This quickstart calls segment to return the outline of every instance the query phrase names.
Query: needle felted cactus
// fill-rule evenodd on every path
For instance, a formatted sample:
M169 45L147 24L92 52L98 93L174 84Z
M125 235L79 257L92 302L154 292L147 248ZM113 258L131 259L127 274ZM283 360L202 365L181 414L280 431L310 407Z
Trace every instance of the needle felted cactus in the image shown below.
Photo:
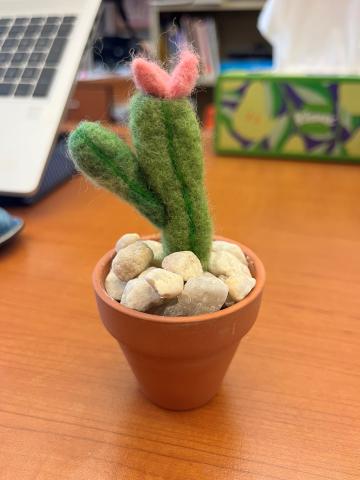
M194 252L202 262L203 266L207 265L211 247L212 227L204 185L203 160L200 131L197 119L188 97L196 82L198 74L198 60L195 54L185 49L180 55L179 61L171 75L152 62L137 57L132 63L132 71L138 91L132 98L130 108L130 129L134 147L134 151L115 134L96 123L84 122L70 135L68 143L71 155L77 167L96 184L106 188L132 204L162 232L162 242L166 254L178 251L190 250Z

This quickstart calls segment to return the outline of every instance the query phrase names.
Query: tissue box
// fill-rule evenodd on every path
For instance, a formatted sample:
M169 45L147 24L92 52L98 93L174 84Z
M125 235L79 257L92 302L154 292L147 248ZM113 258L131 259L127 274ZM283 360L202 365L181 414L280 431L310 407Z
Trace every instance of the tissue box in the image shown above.
M315 159L360 162L360 76L301 76L279 75L272 73L256 73L232 72L220 75L216 89L216 115L215 148L218 153L223 154L254 156L270 156L288 158Z

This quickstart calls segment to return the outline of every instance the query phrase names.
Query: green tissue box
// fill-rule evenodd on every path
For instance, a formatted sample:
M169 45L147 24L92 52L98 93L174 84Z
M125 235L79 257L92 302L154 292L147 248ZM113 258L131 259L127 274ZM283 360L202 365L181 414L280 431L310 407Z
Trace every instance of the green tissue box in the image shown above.
M360 77L354 76L311 76L307 77L301 76L277 75L273 73L256 73L233 72L220 75L216 89L216 115L215 148L217 153L224 154L254 156L270 156L288 158L316 159L355 162L360 162Z

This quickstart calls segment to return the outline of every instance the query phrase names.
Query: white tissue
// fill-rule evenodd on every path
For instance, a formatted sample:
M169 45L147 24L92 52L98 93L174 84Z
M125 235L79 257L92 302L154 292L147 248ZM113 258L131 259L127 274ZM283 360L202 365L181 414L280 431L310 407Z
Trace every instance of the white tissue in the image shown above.
M273 45L274 70L287 73L336 74L360 74L360 0L267 0L258 19L258 28L262 35Z

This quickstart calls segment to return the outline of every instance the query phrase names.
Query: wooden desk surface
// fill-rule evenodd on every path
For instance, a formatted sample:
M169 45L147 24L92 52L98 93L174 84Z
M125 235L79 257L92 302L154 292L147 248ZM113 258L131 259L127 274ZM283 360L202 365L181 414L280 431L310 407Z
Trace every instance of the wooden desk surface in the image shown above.
M218 233L239 240L254 249L264 261L268 277L261 313L254 328L241 344L218 395L210 404L196 411L177 413L161 410L144 399L116 343L104 329L98 318L90 282L91 271L98 258L125 232L152 233L152 227L128 206L77 177L34 207L10 209L25 218L26 228L18 240L0 251L0 324L1 338L0 371L0 480L269 480L358 480L360 476L360 166L339 165L248 159L218 158L208 155L208 185Z

